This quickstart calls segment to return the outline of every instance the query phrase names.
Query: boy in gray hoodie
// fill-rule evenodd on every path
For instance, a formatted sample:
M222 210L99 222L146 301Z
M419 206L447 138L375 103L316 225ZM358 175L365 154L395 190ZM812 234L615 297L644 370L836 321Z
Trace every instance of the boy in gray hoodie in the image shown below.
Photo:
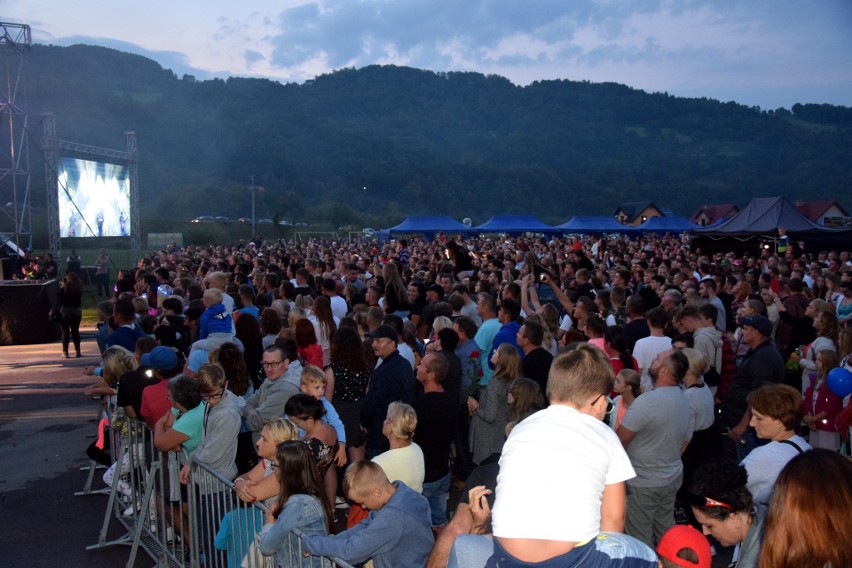
M375 568L423 568L434 544L429 503L425 498L400 481L390 482L379 465L368 461L358 461L347 467L343 482L344 491L348 498L371 511L368 517L357 525L337 535L325 536L312 535L303 537L303 550L313 555L337 557L351 564L358 564L372 558Z
M684 327L693 334L694 349L703 354L707 361L709 367L713 367L717 372L722 373L722 333L715 326L715 320L718 310L713 304L704 304L699 307L688 306L681 309L678 314Z

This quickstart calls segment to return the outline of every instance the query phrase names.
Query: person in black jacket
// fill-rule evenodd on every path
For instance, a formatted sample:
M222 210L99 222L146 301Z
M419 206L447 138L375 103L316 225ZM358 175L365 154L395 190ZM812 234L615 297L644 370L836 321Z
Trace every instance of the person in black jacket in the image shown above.
M82 317L81 301L82 297L82 285L76 273L68 273L61 281L60 289L57 294L57 300L56 309L60 309L60 318L59 322L62 328L62 336L63 356L69 359L69 343L73 341L77 358L81 357L81 347L79 330Z
M387 414L387 409L391 402L398 401L410 404L414 401L414 374L410 363L400 355L397 349L398 333L388 325L380 325L372 334L372 347L375 354L382 359L382 363L373 370L369 390L363 400L361 411L361 425L367 430L366 455L371 458L390 449L388 441L381 431Z

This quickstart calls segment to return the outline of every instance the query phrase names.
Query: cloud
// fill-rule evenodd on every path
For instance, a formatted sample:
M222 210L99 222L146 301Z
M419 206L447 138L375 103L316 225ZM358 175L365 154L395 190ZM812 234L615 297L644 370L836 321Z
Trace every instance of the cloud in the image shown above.
M273 22L279 29L270 36L269 66L283 73L303 73L309 68L337 68L389 62L438 70L473 70L507 75L517 82L564 77L566 68L589 79L628 82L645 89L664 90L683 83L711 86L741 82L758 86L767 82L792 83L794 79L777 66L780 60L799 63L803 69L821 69L825 66L803 60L817 48L826 60L837 59L844 46L852 54L852 41L829 22L841 12L852 22L852 9L844 9L838 1L830 2L832 9L815 9L813 4L797 0L755 0L746 4L729 0L644 0L626 3L619 0L542 0L532 4L510 0L473 0L452 4L437 3L431 0L316 0L283 10ZM823 46L803 45L804 37L824 36ZM653 77L658 85L647 84L641 77ZM848 55L845 69L852 73Z
M102 10L76 24L73 18L62 18L59 2L55 10L39 10L38 20L57 20L48 29L80 29L85 35L56 39L41 30L41 37L62 45L82 42L99 44L150 57L179 74L188 73L201 79L231 75L261 76L286 81L302 81L339 68L383 64L405 65L437 71L474 71L505 76L517 84L556 78L624 83L640 89L691 95L697 93L727 100L740 96L745 104L757 104L770 93L816 93L824 85L827 98L812 101L852 104L852 4L849 0L669 0L468 0L453 3L430 0L286 0L276 3L247 0L235 6L222 0L210 0L204 13L180 6L170 15L180 34L170 37L145 9L136 12L126 42L104 37L124 29L115 21L126 22L126 12ZM80 0L86 10L92 0ZM160 49L177 45L177 50Z
M245 50L244 55L245 62L247 67L251 68L255 64L262 61L266 60L265 56L259 52L252 50Z

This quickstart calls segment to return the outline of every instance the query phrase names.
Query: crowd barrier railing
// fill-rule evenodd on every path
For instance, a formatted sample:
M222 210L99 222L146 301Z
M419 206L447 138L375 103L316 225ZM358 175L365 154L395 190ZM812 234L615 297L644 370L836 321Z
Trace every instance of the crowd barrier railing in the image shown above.
M238 498L231 481L203 464L191 464L189 484L181 484L179 479L180 465L179 454L172 452L162 453L154 447L152 434L144 424L129 419L123 428L115 455L115 462L104 479L109 480L109 497L97 543L86 547L90 551L117 546L130 546L127 568L133 567L140 548L159 566L222 568L274 568L273 557L262 556L257 547L257 538L265 522L267 506L262 503L245 503ZM338 558L303 557L300 532L293 531L283 553L301 559L301 567L328 567L353 568ZM108 539L109 528L115 523L121 525L126 532L117 538Z

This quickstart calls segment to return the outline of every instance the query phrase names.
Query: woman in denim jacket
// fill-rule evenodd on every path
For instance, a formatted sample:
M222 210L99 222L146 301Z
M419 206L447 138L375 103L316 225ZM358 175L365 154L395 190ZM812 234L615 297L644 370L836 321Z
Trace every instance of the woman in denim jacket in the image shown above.
M276 567L306 566L311 566L311 557L302 557L299 537L292 533L296 528L304 535L326 535L333 532L333 511L324 496L323 486L317 475L310 450L307 445L299 441L285 441L278 445L276 457L280 471L280 491L277 503L267 512L266 523L261 532L258 545L262 554L266 556L274 555Z

